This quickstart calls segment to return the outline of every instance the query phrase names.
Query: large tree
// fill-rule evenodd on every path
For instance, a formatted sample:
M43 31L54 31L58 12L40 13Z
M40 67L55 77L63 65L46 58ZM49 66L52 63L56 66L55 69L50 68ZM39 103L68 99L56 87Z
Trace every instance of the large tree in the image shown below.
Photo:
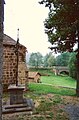
M43 57L41 53L39 52L35 53L31 53L29 60L29 65L32 66L36 67L37 68L41 66L43 61L42 60Z
M67 51L71 52L73 51L73 47L74 47L76 43L78 47L77 48L77 66L76 64L77 72L77 80L76 93L78 97L79 95L79 15L78 17L79 13L79 0L43 0L39 3L44 4L45 4L46 7L49 7L49 14L47 19L46 19L44 24L46 29L45 30L46 34L47 32L49 42L52 44L51 50L54 50L56 52L60 52Z
M44 57L44 67L49 67L57 65L55 63L57 62L54 60L56 60L52 53L50 52L51 53L47 53Z
M77 78L76 74L77 76L76 71L76 65L75 67L76 63L76 53L74 52L70 54L69 60L69 64L68 67L69 65L70 76L76 79Z
M0 120L2 120L2 74L3 72L2 73L3 60L3 28L4 14L4 0L0 0Z
M62 53L56 57L56 65L59 66L68 66L70 56L69 52L66 52Z

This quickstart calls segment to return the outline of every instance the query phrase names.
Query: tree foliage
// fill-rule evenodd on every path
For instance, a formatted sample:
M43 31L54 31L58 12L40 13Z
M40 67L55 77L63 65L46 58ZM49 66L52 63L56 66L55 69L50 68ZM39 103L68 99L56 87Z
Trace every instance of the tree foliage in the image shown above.
M50 52L49 54L47 53L44 57L44 67L48 67L48 60L51 54Z
M56 59L55 58L52 54L51 52L49 53L47 53L44 57L44 67L51 67L56 65L55 62L56 64Z
M50 49L56 52L68 51L71 52L75 49L72 48L75 46L76 43L78 45L77 49L76 53L77 51L76 59L77 57L77 66L76 64L77 72L77 80L76 93L78 97L79 95L79 0L43 0L39 3L41 4L45 4L46 5L44 6L49 8L49 13L48 17L45 21L44 23L45 27L45 32L47 33L49 42L52 44L52 48L51 46Z
M71 77L76 79L77 78L77 74L75 73L77 73L76 66L76 53L74 52L70 54L69 63L68 67L69 66L70 75Z
M50 67L55 65L55 58L52 54L51 52L46 54L45 56L42 56L42 54L38 52L36 53L31 53L29 60L29 65L32 66L37 67L35 68L40 67L42 66L43 67Z
M70 56L69 52L66 52L62 53L56 57L56 65L59 66L68 66Z
M58 52L63 51L73 51L73 47L77 42L78 35L79 19L78 15L79 11L79 1L77 0L43 0L39 3L44 4L45 4L46 7L49 7L49 13L48 17L45 21L44 24L46 29L45 30L46 34L47 32L49 42L53 45L55 45L50 48L53 49Z
M36 68L42 65L43 59L42 60L43 57L41 53L37 52L38 53L32 53L30 56L29 61L29 65L32 66L36 67Z

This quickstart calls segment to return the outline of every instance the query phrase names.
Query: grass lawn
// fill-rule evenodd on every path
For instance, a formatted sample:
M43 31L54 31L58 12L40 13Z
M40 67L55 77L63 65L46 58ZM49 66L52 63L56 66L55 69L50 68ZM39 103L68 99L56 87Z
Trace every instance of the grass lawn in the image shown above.
M76 88L76 80L75 80L72 78L68 76L58 76L54 75L54 72L53 74L52 69L44 69L40 68L42 69L32 69L32 71L37 71L43 75L43 74L48 75L50 76L41 76L41 82L45 84L50 84L54 86L60 86L72 88Z
M30 91L34 93L35 94L41 95L42 94L49 94L50 93L64 95L71 96L75 96L76 92L75 89L69 88L60 87L56 86L49 85L38 83L30 83L29 86Z
M64 75L65 76L61 75L63 76L58 76L54 75L52 71L48 69L44 70L46 69L40 69L36 70L36 69L33 71L38 71L39 72L43 75L44 74L48 76L41 76L41 83L30 83L29 86L30 90L38 94L46 94L51 93L63 95L68 95L72 96L75 95L76 89L75 91L76 85L76 80L75 80L68 76Z
M76 88L76 80L75 80L68 76L57 76L53 75L51 76L41 76L41 82L47 84L52 84L54 86L60 86L72 88Z

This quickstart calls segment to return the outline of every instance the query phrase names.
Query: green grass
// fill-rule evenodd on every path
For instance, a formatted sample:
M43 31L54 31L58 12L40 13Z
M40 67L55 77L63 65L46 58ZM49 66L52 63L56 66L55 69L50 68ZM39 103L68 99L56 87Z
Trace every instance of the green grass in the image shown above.
M36 94L47 94L51 93L55 94L66 95L74 96L76 93L75 94L75 89L65 88L55 86L40 84L42 83L30 83L29 86L30 91Z
M75 80L68 76L57 76L53 75L51 76L41 76L41 82L47 84L52 84L54 86L60 86L72 88L76 88L76 80Z
M68 76L58 76L54 75L54 72L53 74L52 69L36 68L38 69L33 68L35 69L31 69L31 71L37 71L41 73L42 74L46 74L50 76L41 76L41 82L45 84L52 84L54 86L60 86L72 88L76 88L76 80L75 80L72 78Z
M37 71L41 73L41 74L45 74L50 76L41 76L41 82L43 83L37 83L39 84L35 83L37 84L33 83L29 84L29 87L32 92L39 94L46 94L51 93L63 95L68 95L72 96L76 94L75 91L76 93L75 87L76 89L76 80L75 80L68 76L58 76L54 75L54 74L51 69L44 69L40 68L42 69L32 69L32 71Z

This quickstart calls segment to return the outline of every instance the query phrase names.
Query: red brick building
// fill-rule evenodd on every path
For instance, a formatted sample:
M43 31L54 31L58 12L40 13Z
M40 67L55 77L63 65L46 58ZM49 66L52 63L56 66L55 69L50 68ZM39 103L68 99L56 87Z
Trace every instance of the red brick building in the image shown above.
M15 53L16 49L16 41L7 35L4 34L3 45L3 86L7 85L5 86L7 86L11 84L15 84L16 82L16 72L17 58ZM19 57L18 64L19 62L18 69L18 83L21 84L25 84L28 80L27 76L28 77L27 71L28 73L26 63L26 56L27 48L24 46L20 44L19 45Z

